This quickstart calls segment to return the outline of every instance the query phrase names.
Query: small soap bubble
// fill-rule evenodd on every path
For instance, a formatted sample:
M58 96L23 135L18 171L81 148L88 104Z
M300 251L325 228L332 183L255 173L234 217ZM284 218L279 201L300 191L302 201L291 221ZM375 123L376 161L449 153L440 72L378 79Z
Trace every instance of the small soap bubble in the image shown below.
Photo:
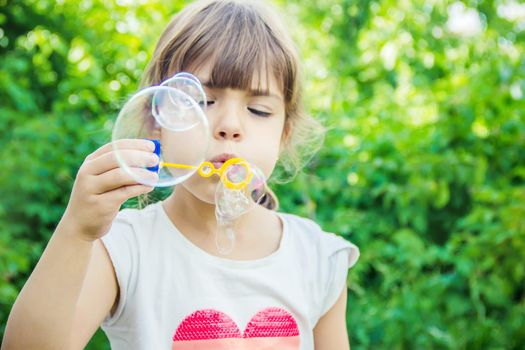
M246 213L261 201L265 194L266 180L262 171L252 165L242 166L235 164L225 170L217 186L215 194L215 212L217 220L217 227L216 242L218 251L222 254L228 254L233 248L235 240L234 222L242 215ZM241 183L247 179L250 180L240 188L232 188L226 184L229 181L235 183Z

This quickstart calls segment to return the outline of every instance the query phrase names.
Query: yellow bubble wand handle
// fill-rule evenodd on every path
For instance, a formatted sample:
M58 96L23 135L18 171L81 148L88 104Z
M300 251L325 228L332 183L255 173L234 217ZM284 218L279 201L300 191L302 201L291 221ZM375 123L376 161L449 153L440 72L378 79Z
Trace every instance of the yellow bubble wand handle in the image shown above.
M248 163L244 159L240 158L232 158L223 163L220 169L216 169L212 163L207 161L201 163L198 167L184 164L170 163L161 161L159 165L162 167L170 167L186 169L193 169L197 168L198 174L203 177L210 177L215 174L220 176L223 181L225 186L230 189L242 189L249 184L253 176L253 173ZM247 176L240 182L236 183L229 180L228 176L222 176L228 167L233 165L239 165L245 167Z

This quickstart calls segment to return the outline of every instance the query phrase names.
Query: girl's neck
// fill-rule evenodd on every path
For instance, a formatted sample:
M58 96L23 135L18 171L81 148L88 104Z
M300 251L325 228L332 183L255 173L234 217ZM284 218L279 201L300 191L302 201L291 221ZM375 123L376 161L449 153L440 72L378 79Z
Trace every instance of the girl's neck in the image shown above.
M215 211L215 206L200 200L187 190L181 185L175 187L173 192L164 202L164 208L166 212L179 229L190 226L189 227L192 231L207 232L213 232L216 226Z
M180 230L185 228L188 232L198 232L203 235L212 237L216 231L217 223L215 213L215 205L203 201L199 199L181 185L176 186L172 194L165 200L163 205L165 210L168 215ZM241 216L235 223L237 227L241 227L248 228L258 224L268 210L257 206Z
M215 206L200 200L182 186L177 186L172 193L162 204L167 215L178 230L192 242L202 249L214 254L215 250L215 237L217 226L215 215ZM230 257L234 259L251 259L263 257L270 254L278 248L282 232L280 220L274 212L257 205L235 221L236 241L234 251Z

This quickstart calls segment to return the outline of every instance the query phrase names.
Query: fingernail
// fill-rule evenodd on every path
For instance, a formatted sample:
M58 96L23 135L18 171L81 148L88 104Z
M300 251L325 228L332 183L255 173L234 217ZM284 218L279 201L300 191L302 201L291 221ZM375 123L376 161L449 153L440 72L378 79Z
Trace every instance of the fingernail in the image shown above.
M156 150L157 146L157 143L160 141L153 139L145 138L144 140L150 141L149 142L149 146L148 146L150 151L153 152Z
M159 157L157 155L153 154L149 156L148 166L149 164L149 166L153 166L157 165L159 161Z

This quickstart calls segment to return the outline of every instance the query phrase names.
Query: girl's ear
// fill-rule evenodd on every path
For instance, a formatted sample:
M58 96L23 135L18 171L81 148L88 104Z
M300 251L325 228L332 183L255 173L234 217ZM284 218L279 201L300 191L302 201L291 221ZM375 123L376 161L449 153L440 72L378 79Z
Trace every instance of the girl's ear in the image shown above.
M151 132L152 138L156 139L160 139L161 137L161 128L159 124L155 121L154 126Z
M146 132L148 136L148 138L155 139L160 139L161 137L161 127L160 125L152 115L151 115L145 119L143 126L146 130Z

